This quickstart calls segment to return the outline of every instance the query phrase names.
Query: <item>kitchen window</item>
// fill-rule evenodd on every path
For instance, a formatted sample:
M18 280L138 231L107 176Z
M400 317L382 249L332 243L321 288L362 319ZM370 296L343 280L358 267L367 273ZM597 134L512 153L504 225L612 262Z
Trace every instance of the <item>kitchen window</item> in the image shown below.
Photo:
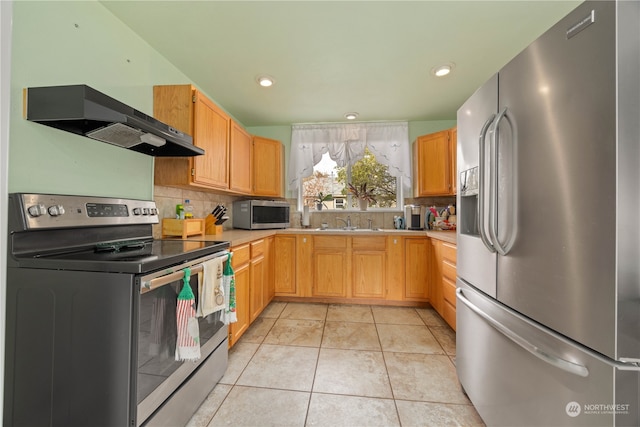
M310 210L318 210L317 197L320 192L333 196L323 202L322 209L358 209L358 201L348 190L348 183L358 187L365 183L372 192L375 200L369 207L395 209L402 204L403 192L409 190L411 179L410 149L408 138L408 124L404 122L391 122L389 123L373 123L298 125L292 126L292 137L290 161L287 181L289 190L297 193L299 211L304 206L310 206Z
M366 183L375 200L368 205L369 209L382 208L392 209L401 206L402 195L402 186L398 185L399 180L389 173L388 166L377 161L375 155L365 148L364 156L352 165L348 163L343 167L339 167L335 161L331 159L329 153L323 154L321 161L314 166L314 171L312 175L303 179L301 190L302 206L308 206L311 211L318 210L317 196L321 192L332 197L322 203L322 209L359 209L358 199L348 191L348 183L352 184L357 188Z

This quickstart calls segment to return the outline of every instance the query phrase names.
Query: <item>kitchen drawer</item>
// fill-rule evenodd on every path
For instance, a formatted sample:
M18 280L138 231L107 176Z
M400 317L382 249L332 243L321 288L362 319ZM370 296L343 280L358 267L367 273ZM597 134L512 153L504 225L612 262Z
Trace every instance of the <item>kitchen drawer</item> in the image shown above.
M313 239L314 245L314 249L320 248L327 249L347 249L347 237L337 236L314 236Z
M456 307L456 287L455 283L443 277L443 294L444 300L450 304L454 307Z
M352 238L352 246L353 250L384 251L386 248L386 237L372 236L358 236Z
M455 332L456 329L456 308L454 307L446 301L444 301L443 306L443 317L446 322L452 327Z
M248 263L250 259L250 244L246 244L230 249L233 253L232 260L232 265L234 269L241 265Z
M443 260L442 265L442 274L443 278L449 279L451 281L455 283L457 277L457 273L455 264L451 264L448 260Z
M252 259L256 257L264 254L265 248L265 243L263 239L252 242L251 241L250 247L251 245L251 251L250 249L251 257Z
M442 254L443 260L447 260L448 261L454 265L456 265L457 255L457 249L456 245L454 245L447 243L442 243ZM453 280L455 281L455 277Z

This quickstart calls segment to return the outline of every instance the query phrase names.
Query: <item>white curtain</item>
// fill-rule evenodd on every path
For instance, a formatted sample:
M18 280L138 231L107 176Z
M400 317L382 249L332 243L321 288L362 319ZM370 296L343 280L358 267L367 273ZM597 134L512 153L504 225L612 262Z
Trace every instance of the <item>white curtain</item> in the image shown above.
M330 158L336 162L339 167L344 167L348 164L352 165L364 156L365 148L369 149L374 155L377 161L389 167L389 173L397 178L402 178L403 186L408 190L411 184L411 164L407 122L391 122L389 123L356 123L293 125L288 176L288 189L293 191L298 189L302 180L313 174L313 167L320 162L323 154L329 153Z

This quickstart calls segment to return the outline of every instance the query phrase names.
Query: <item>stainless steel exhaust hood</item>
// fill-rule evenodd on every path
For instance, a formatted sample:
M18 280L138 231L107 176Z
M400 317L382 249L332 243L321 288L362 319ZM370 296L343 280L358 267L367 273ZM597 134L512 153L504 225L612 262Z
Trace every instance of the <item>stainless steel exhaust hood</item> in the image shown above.
M153 156L185 157L205 154L204 150L193 145L192 137L162 122L116 100L86 85L71 85L67 86L38 87L25 89L24 98L24 113L27 120L32 121Z

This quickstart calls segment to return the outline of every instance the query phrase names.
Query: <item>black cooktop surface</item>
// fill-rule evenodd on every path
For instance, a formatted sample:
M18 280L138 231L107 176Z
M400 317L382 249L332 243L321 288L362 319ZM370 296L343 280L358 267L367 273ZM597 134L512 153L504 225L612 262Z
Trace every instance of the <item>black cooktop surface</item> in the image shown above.
M231 244L223 241L189 241L173 239L157 239L155 240L133 240L103 243L91 247L46 254L30 254L15 258L21 268L37 268L82 271L117 272L124 273L146 273L174 266L228 249Z

